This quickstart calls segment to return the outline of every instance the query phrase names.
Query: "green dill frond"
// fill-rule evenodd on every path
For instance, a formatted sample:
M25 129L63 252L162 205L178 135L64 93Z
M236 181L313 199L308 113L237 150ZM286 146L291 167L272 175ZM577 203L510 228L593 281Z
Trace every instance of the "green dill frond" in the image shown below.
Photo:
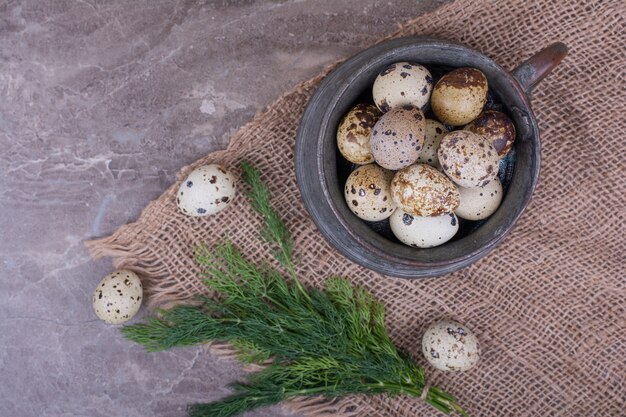
M124 326L121 330L122 334L128 339L144 346L149 351L159 351L167 349L163 342L171 331L171 329L167 324L155 317L148 318L146 323Z
M271 194L266 184L262 181L260 172L250 164L246 162L242 162L241 167L243 174L243 180L250 186L250 191L246 194L253 209L263 217L265 225L260 233L261 237L272 246L272 253L275 259L288 271L291 278L294 282L300 297L307 301L311 301L306 291L300 282L295 271L294 260L294 242L288 228L278 213L272 208L271 201Z
M191 405L188 409L188 413L189 417L230 417L238 415L255 408L272 405L282 401L286 398L279 387L269 387L261 388L244 384L232 384L231 387L236 393L228 397L221 401L207 404L197 404Z
M246 363L251 363L262 364L268 361L271 357L271 352L263 349L249 339L236 339L232 341L232 346L237 352L237 357L241 362Z
M158 351L168 349L175 346L188 346L202 344L219 337L221 326L217 323L200 308L192 306L181 305L168 310L161 310L161 316L148 318L146 323L126 326L121 329L122 334L129 339L145 346L148 351Z
M421 396L426 384L424 372L408 354L397 349L386 332L384 308L365 288L355 287L348 279L335 277L328 280L323 289L305 289L298 280L293 261L293 241L286 226L271 206L269 188L260 180L260 173L250 165L243 163L244 179L250 187L248 197L252 206L266 221L261 236L275 248L276 258L289 274L290 280L266 263L259 265L246 258L232 242L226 241L211 249L204 246L196 249L196 260L203 269L207 287L215 292L215 297L200 296L196 305L183 305L160 311L159 315L148 319L145 323L123 327L123 335L153 351L217 341L230 342L243 362L265 363L264 369L249 376L247 383L233 384L234 394L212 404L195 404L188 409L191 417L228 417L297 396L316 395L332 398L352 394ZM466 415L452 396L436 387L431 387L425 397L426 402L445 413L455 412Z
M241 167L243 174L243 180L249 185L250 190L247 194L248 199L253 209L262 216L265 222L265 226L261 231L261 237L266 241L275 247L273 254L280 264L288 268L293 259L294 243L290 233L287 227L279 215L271 206L271 194L266 184L262 181L260 172L247 162L242 162Z

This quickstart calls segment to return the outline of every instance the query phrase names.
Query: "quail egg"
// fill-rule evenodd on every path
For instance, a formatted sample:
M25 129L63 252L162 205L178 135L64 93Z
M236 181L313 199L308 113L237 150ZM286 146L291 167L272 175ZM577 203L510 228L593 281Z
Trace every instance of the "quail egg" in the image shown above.
M395 204L391 196L390 187L390 182L393 176L393 173L375 164L370 164L359 167L351 173L346 182L345 187L345 196L346 202L350 210L358 217L367 221L379 221L387 218L391 215L395 208Z
M440 370L447 371L465 371L473 367L478 362L480 355L478 341L475 335L465 326L457 322L449 320L442 320L431 325L427 329L422 339L422 353L431 365Z
M503 194L502 186L500 181L497 177L483 187L475 188L467 188L459 187L460 203L455 212L461 218L469 220L480 220L485 219L492 215L498 208L502 200Z
M426 119L425 126L425 139L423 148L417 160L418 163L427 164L439 169L440 165L438 160L437 151L442 138L448 133L448 131L445 126L436 120Z
M511 149L516 137L516 132L514 124L508 116L501 112L493 110L488 110L483 112L474 120L463 129L482 135L490 141L497 151L500 157L505 156Z
M129 270L118 270L104 277L97 286L92 297L92 303L94 311L99 318L109 324L118 324L123 323L131 319L138 311L142 302L143 292L143 288L140 280L136 274Z
M415 216L407 213L400 209L396 209L390 218L390 224L393 234L402 242L407 245L419 248L429 248L438 246L448 241L455 235L459 228L458 220L454 213L450 213L437 216Z
M375 105L367 104L357 104L344 116L339 125L336 136L339 149L344 158L353 163L362 165L375 162L370 150L370 136L374 126L382 114Z
M424 164L415 164L397 172L393 178L391 185L391 193L395 202L404 212L417 216L433 216L453 212L459 206L459 193L455 184L443 174L431 166Z
M499 157L497 152L493 146L485 137L466 130L460 130L446 134L440 144L438 151L438 157L444 171L454 182L463 187L471 188L484 186L497 177L499 166Z
M438 81L433 90L431 100L432 109L438 119L444 123L455 126L459 126L467 124L476 118L481 112L485 104L487 98L488 86L487 78L480 70L473 68L458 68L446 74Z
M403 105L410 104L420 108L424 108L430 98L433 85L433 79L429 71L423 66L415 63L403 62L399 62L390 65L381 72L375 80L372 92L375 103L381 111L386 112L392 108Z
M205 216L215 214L227 207L235 197L236 193L236 186L235 177L227 170L216 164L213 164L200 167L191 172L185 180L181 184L178 191L176 200L178 207L182 213L191 216Z
M424 144L425 130L425 118L420 109L412 105L404 105L392 109L383 115L376 124L373 129L370 142L370 146L372 154L377 163L384 168L392 170L397 170L412 164L417 160Z

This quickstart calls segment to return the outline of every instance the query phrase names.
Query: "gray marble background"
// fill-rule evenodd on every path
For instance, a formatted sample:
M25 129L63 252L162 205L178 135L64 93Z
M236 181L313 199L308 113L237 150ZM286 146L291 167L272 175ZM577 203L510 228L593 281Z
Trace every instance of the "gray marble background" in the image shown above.
M440 0L359 1L355 0L257 0L159 1L34 0L30 1L0 1L0 321L0 417L45 416L183 416L186 403L219 399L229 392L225 385L243 375L239 363L214 358L199 347L152 354L122 339L116 328L100 322L92 312L90 296L98 281L113 269L109 260L93 262L81 242L111 233L118 227L137 218L142 208L171 184L178 169L210 151L225 147L233 132L287 89L318 72L326 63L355 53L409 18L439 6ZM250 416L288 416L276 407L252 412Z

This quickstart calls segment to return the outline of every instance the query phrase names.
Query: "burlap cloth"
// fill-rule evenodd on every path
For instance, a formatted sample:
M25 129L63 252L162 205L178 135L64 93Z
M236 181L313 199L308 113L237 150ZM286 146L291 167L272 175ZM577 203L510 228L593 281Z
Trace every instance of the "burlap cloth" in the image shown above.
M128 267L140 273L151 296L151 305L188 298L204 289L191 253L194 246L230 237L254 260L269 258L267 249L257 238L259 219L240 195L229 209L211 218L190 218L178 213L174 199L179 183L194 167L215 161L235 169L241 160L249 160L261 169L274 195L274 203L295 236L298 253L303 257L298 272L309 285L319 285L331 274L345 275L368 288L387 306L387 325L394 340L424 363L432 382L455 394L462 405L474 416L626 416L626 328L625 219L626 165L625 4L621 1L532 1L480 2L460 0L404 24L392 37L422 34L463 42L478 49L509 69L557 39L569 45L570 55L537 89L532 102L542 132L543 158L541 178L533 200L512 234L490 256L459 272L433 279L413 281L385 277L358 266L339 255L320 235L302 205L294 176L293 149L296 131L303 109L324 74L296 86L233 135L227 151L215 152L182 169L177 183L148 205L137 222L123 226L110 237L87 243L94 257L111 256L116 267ZM477 332L483 350L480 365L465 373L441 373L426 365L420 353L420 337L427 324L443 317L456 318ZM356 396L329 403L317 400L290 403L306 415L381 416L433 415L437 413L418 399Z

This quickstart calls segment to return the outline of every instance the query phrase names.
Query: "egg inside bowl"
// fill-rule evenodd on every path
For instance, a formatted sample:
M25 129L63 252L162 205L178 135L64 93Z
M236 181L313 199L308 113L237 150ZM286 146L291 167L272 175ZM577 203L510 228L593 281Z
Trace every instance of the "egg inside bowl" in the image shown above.
M362 265L388 275L411 278L439 275L459 269L470 264L492 250L509 232L528 204L538 178L540 153L539 132L525 92L514 77L486 56L463 45L429 38L403 38L377 45L355 56L338 67L324 80L310 100L298 131L295 160L298 183L306 207L320 231L331 244L347 257ZM341 118L357 103L372 103L372 86L379 73L392 63L404 61L415 62L428 68L436 82L439 77L455 68L466 67L477 68L486 75L489 86L489 98L485 107L499 110L507 114L515 125L517 137L513 149L500 163L499 175L505 194L499 209L487 219L479 222L464 221L454 238L441 246L425 249L417 249L401 244L390 232L387 222L365 222L354 215L347 206L344 196L344 183L355 166L343 158L337 148L336 135ZM432 117L430 110L426 108L426 117Z
M507 192L515 168L516 154L514 145L509 152L499 160L498 177L502 185L503 195ZM335 152L337 183L337 187L342 188L351 173L361 165L353 163L346 159L341 152ZM459 227L458 231L450 241L462 239L475 231L489 219L477 220L469 220L458 217ZM369 228L393 242L400 243L392 231L390 225L390 218L374 222L363 220ZM488 111L495 111L503 113L510 117L495 91L490 86L483 110ZM353 108L358 105L374 103L371 86L364 89L349 107ZM430 65L428 69L432 75L435 85L443 75L456 68L444 65L434 66ZM438 120L433 111L429 100L422 109L427 120ZM446 126L448 131L463 129L463 126ZM437 166L436 159L430 165Z

